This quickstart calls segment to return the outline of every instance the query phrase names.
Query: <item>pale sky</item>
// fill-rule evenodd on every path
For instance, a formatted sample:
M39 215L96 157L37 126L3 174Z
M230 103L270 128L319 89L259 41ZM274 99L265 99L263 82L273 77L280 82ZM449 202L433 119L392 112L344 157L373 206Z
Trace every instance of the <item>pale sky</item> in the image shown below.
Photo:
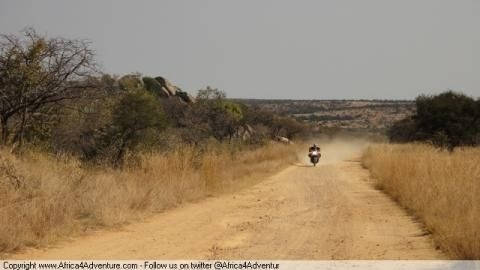
M138 72L150 76L163 76L190 93L208 85L224 90L229 97L244 98L337 99L362 98L395 99L411 99L421 93L436 93L448 89L460 91L475 97L480 97L480 1L474 0L310 0L281 1L277 0L210 0L172 1L122 0L84 0L80 1L48 0L42 1L0 0L0 33L16 33L28 26L33 26L38 32L52 36L91 39L104 72L119 74Z

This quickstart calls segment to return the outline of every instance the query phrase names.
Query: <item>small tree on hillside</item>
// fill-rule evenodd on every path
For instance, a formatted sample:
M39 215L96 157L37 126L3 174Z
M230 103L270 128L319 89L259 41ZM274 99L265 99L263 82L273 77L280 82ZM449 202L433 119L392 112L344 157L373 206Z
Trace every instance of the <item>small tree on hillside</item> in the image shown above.
M242 123L243 116L243 112L240 105L226 99L226 95L225 92L207 86L206 89L199 90L196 98L197 102L192 107L194 114L196 114L195 118L199 118L204 122L208 124L209 132L211 136L220 141L227 139L231 140L238 130Z
M149 130L153 130L158 132L164 129L167 124L165 117L158 99L151 94L144 90L136 90L128 93L115 105L112 111L112 122L106 128L97 148L104 151L114 165L120 165L123 161L126 151L134 148L142 141Z
M226 93L223 91L216 89L218 88L213 88L209 86L208 86L204 89L198 90L197 96L197 100L201 101L212 100L221 100L226 98Z

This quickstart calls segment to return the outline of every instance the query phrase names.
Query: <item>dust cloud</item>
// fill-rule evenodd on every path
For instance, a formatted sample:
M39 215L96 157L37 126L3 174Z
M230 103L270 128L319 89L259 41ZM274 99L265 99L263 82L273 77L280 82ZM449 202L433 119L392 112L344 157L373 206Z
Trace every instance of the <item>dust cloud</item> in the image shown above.
M351 160L355 160L359 159L362 153L368 146L371 142L365 139L347 138L334 138L332 139L321 138L317 139L311 139L306 143L302 144L303 148L299 150L298 154L298 160L304 165L309 165L310 161L308 155L308 147L315 143L321 148L321 157L320 161L318 165L333 164L342 161Z

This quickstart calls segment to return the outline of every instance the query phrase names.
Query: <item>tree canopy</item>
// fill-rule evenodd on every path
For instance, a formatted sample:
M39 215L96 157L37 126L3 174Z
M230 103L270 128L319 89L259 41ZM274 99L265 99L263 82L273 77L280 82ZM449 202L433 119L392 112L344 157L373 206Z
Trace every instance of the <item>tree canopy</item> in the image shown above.
M20 37L13 35L0 35L0 125L2 132L0 138L1 144L6 144L10 138L15 141L22 141L24 130L30 123L33 116L47 106L60 103L66 100L79 98L85 95L86 89L91 89L91 85L88 79L96 70L96 65L94 59L94 53L88 41L59 38L49 38L39 35L32 29L26 29ZM14 134L10 137L11 131L10 119L17 118Z
M392 141L402 142L413 141L429 141L439 146L452 149L457 146L471 146L480 144L480 100L476 100L463 94L450 91L431 96L423 95L416 98L416 114L411 117L395 123L389 131L389 136Z

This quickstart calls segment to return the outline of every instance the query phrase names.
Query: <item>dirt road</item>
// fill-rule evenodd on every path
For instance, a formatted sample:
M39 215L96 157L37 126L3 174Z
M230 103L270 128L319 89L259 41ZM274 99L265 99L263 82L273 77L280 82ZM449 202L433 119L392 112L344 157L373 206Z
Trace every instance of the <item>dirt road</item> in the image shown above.
M157 215L145 222L128 225L120 231L101 231L88 236L60 243L55 247L44 250L32 250L14 256L18 259L25 258L50 259L60 258L71 259L141 259L145 258L166 259L331 259L430 259L445 258L440 252L434 249L431 240L405 212L386 196L373 188L368 178L368 172L362 168L357 160L361 146L342 144L331 144L323 149L324 156L317 167L311 167L307 161L296 164L252 187L236 193L210 198L194 204L188 204L176 209Z

